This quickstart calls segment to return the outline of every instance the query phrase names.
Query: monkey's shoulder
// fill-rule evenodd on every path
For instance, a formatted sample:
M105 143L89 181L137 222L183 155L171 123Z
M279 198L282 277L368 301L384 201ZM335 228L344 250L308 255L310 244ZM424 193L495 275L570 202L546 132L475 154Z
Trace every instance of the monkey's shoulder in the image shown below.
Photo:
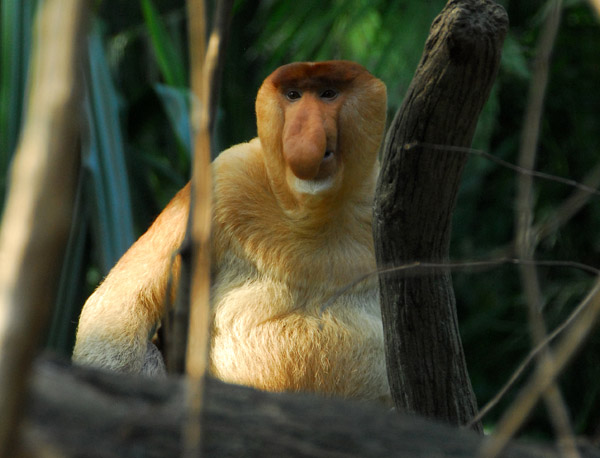
M221 152L218 157L214 160L212 165L214 188L216 195L227 195L229 191L234 191L236 187L239 189L243 187L255 187L268 180L263 164L261 143L258 138L254 138L253 140L235 145Z

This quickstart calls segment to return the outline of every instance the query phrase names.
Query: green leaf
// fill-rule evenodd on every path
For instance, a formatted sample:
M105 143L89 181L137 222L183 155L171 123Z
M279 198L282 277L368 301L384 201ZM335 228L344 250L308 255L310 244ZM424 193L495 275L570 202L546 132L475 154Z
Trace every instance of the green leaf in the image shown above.
M85 280L86 264L86 239L89 228L84 201L85 194L84 175L80 173L80 179L78 184L69 237L62 267L54 309L47 338L47 346L57 352L66 356L70 356L75 336L75 324L78 319L83 299L83 285Z
M165 81L169 86L182 87L186 87L186 72L183 57L178 48L171 39L164 24L161 19L159 14L151 0L141 0L142 10L153 48L158 64Z
M531 75L527 60L525 56L522 47L513 35L509 34L505 39L503 51L501 59L501 66L502 70L525 80L531 77Z
M187 89L171 87L161 84L156 84L154 88L164 108L172 128L187 154L187 160L189 161L191 157L191 138L190 134L191 130L189 115L189 109L190 91Z
M89 202L93 205L92 215L94 234L103 272L107 272L134 240L132 210L125 161L125 149L119 122L119 107L117 94L113 85L97 24L90 35L88 51L89 55L89 66L86 73L86 90L85 107L88 123L88 131L83 144L83 166L88 177Z

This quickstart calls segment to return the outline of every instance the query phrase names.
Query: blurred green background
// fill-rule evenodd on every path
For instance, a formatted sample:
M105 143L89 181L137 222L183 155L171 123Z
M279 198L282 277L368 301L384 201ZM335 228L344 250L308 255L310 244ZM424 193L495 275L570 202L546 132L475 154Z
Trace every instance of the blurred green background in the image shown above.
M173 195L189 179L190 163L187 105L188 65L184 0L97 0L88 46L88 60L80 65L86 79L85 98L86 123L82 140L82 166L75 217L47 346L60 353L70 355L78 314L84 300L128 246L147 227ZM431 22L446 3L440 0L372 0L304 1L236 0L214 136L215 152L255 136L254 98L261 81L280 64L301 60L351 59L364 65L388 84L390 120L398 108L418 62ZM585 0L564 1L563 18L553 55L536 169L580 181L600 167L600 24ZM461 330L469 369L480 406L494 395L531 348L526 319L526 312L517 267L505 265L484 271L462 271L454 275ZM548 1L499 1L507 9L511 23L498 78L481 118L474 146L515 164L537 37L548 10ZM504 256L513 239L516 173L478 156L471 157L466 168L455 215L451 257L457 261ZM23 116L29 51L36 0L2 0L0 15L0 195L5 198L7 169L16 145ZM600 436L600 335L597 331L560 379L577 434ZM600 267L600 201L594 196L569 222L543 239L536 254L539 259L572 260ZM572 268L539 268L545 302L544 314L550 330L560 323L580 301L593 281L590 275ZM560 184L535 180L535 223L548 221L575 190ZM528 420L527 435L548 437L552 432L543 406ZM490 428L513 395L513 391L484 421Z

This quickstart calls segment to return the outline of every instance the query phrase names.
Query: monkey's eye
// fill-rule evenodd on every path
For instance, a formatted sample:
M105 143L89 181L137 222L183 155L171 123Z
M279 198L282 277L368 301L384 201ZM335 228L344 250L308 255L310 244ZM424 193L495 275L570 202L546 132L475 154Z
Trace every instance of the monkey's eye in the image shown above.
M320 97L324 99L334 99L338 95L337 91L336 91L332 89L327 89L321 93Z
M295 90L288 90L286 93L286 95L287 99L291 101L295 100L300 99L302 95L299 91Z

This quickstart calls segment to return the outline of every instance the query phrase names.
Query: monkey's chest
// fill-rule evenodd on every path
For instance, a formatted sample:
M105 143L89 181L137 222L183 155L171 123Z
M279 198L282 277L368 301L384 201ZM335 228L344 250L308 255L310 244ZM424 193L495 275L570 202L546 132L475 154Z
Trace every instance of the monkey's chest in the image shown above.
M228 382L246 385L269 391L305 391L361 399L375 399L385 397L389 392L385 368L382 325L378 314L377 291L370 290L342 298L333 306L320 315L317 308L299 304L290 311L289 304L293 298L288 292L272 285L251 284L216 299L211 355L211 369L214 375Z

